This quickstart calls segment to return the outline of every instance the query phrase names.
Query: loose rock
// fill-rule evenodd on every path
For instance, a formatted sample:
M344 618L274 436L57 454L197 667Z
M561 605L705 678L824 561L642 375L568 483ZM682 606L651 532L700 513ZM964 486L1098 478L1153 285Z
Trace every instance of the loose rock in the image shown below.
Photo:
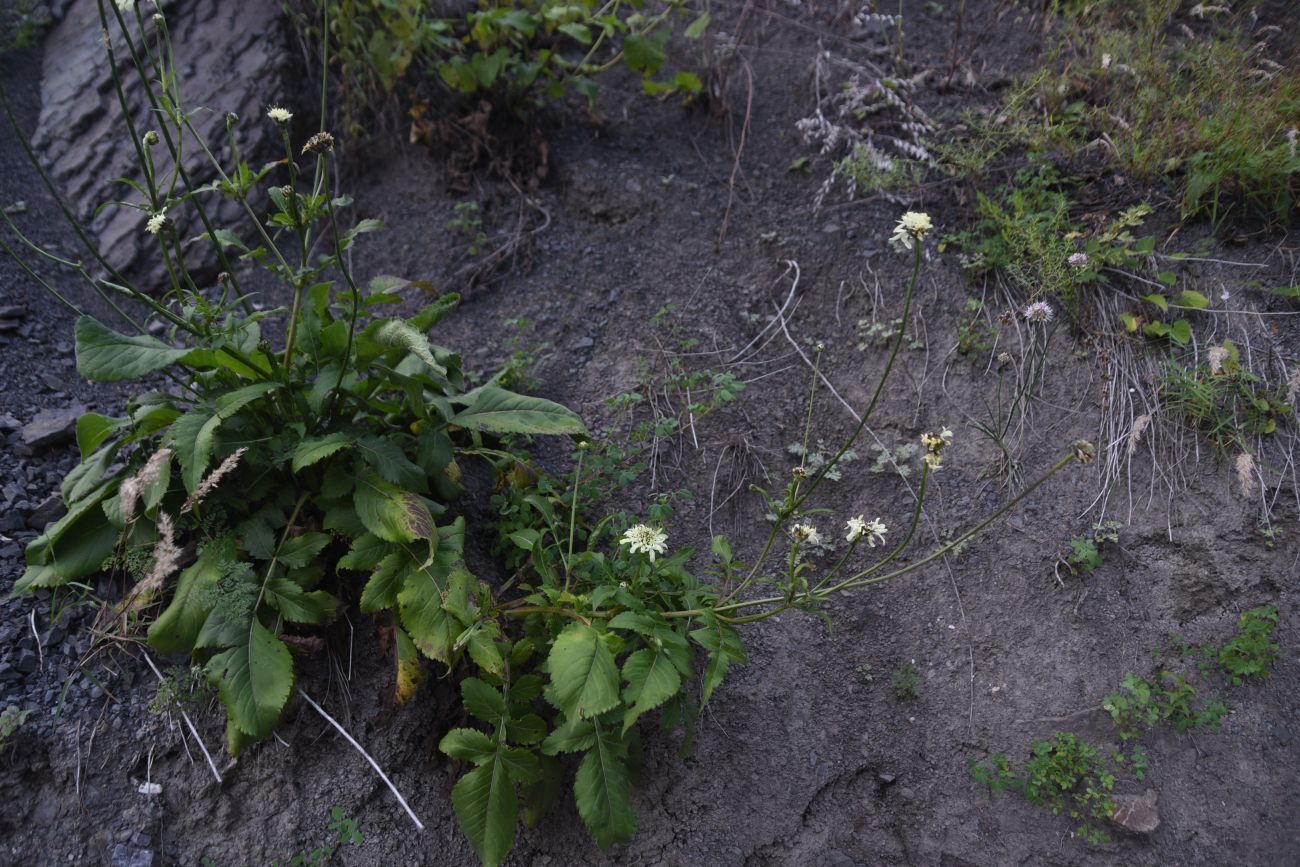
M1157 829L1160 823L1158 812L1158 793L1153 789L1147 789L1143 795L1114 795L1113 799L1117 808L1110 818L1118 825L1135 834L1151 834Z
M61 409L47 409L39 411L29 423L23 427L21 435L22 443L32 449L48 448L71 441L74 435L77 420L84 411L82 407L75 406Z

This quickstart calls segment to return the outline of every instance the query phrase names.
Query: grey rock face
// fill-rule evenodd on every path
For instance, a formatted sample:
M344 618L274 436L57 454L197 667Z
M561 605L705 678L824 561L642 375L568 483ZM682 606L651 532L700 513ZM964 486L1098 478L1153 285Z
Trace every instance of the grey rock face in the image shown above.
M96 214L95 209L107 201L144 202L139 193L112 180L122 176L142 183L135 147L117 99L102 38L103 29L96 0L71 0L63 4L61 20L46 36L41 112L33 143L73 209L99 240L101 251L111 265L136 277L142 290L161 289L167 276L159 255L143 256L157 241L143 230L149 213L113 205ZM266 107L284 98L288 68L288 25L278 3L233 3L220 0L189 0L183 3L163 4L173 45L180 92L186 110L206 109L195 114L193 124L228 171L231 165L224 118L227 111L237 114L236 139L242 156L257 165L280 154L279 130L264 116ZM131 60L127 41L110 10L108 30L137 135L160 129ZM192 137L186 136L184 165L197 185L211 180L216 175ZM191 239L203 231L195 206L188 203L167 211L182 239ZM191 269L211 269L218 262L212 245L202 240L187 247L186 260ZM216 227L231 224L239 210L211 193L203 200ZM171 168L165 142L151 148L159 175ZM142 50L141 34L132 14L126 16L134 49ZM149 4L144 18L144 35L154 44L155 30Z

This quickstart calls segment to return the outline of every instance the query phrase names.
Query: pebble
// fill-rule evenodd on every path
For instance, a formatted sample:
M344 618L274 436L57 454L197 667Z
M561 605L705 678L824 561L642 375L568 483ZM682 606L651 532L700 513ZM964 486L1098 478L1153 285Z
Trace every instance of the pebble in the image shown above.
M77 405L58 409L44 409L39 411L28 424L23 427L21 437L23 445L33 449L40 449L58 445L71 441L74 435L76 422L84 410Z
M1153 789L1147 789L1142 795L1118 794L1112 797L1117 808L1110 818L1113 822L1133 833L1145 835L1150 834L1158 828L1160 821L1158 810L1158 793Z

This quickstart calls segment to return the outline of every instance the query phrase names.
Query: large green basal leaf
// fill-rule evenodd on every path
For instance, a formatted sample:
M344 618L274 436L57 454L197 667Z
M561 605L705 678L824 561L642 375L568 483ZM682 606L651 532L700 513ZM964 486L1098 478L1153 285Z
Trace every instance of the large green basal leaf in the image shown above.
M254 617L246 632L246 641L213 657L207 665L207 672L216 683L231 724L240 731L256 739L266 738L278 721L293 685L294 677L292 660L288 647Z
M495 386L485 386L467 394L464 399L469 404L450 420L450 424L474 430L495 433L513 433L547 435L585 435L587 431L580 417L565 407L545 399L517 394Z
M212 610L214 597L206 590L215 586L222 576L223 564L233 561L235 556L233 536L226 535L204 547L195 563L181 572L171 603L157 618L148 630L148 642L158 651L166 653L192 653L199 632Z
M136 379L165 368L175 363L192 350L173 347L153 337L146 335L127 336L116 332L89 316L82 316L77 320L75 328L76 360L78 372L88 380L98 382L110 382Z
M402 489L380 477L373 471L366 469L359 474L356 481L355 498L356 511L366 529L381 539L391 542L413 542L417 539L435 539L433 519L423 500L416 494Z

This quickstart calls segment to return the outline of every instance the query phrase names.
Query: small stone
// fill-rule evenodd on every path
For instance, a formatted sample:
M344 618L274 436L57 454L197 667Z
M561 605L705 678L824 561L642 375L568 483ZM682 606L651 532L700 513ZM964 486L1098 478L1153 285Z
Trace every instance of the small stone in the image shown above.
M0 333L10 333L18 331L20 327L20 323L13 320L0 319Z
M56 494L51 494L37 506L28 517L26 525L36 530L43 530L47 524L57 520L67 513L67 508L60 496Z
M878 774L877 778L882 786L886 786L894 784L896 780L896 774L885 772Z
M594 340L590 337L582 337L574 345L576 349L588 349L594 347Z
M46 409L39 411L29 423L23 427L21 436L23 444L34 449L46 448L62 444L73 439L76 423L83 411L79 405L55 410Z
M20 429L23 424L11 415L7 414L0 414L0 431L7 432Z
M24 319L27 314L27 309L22 305L4 305L0 307L0 319L10 319L17 320Z
M33 651L23 651L14 664L14 669L23 674L30 674L36 671L38 664L38 657Z
M1145 835L1153 833L1161 823L1158 813L1158 793L1153 789L1147 789L1142 796L1128 794L1114 795L1113 800L1117 807L1110 819L1132 833Z
M67 387L66 382L60 377L49 373L41 372L38 376L42 383L50 390L56 392L61 391Z
M114 847L111 854L110 867L151 867L154 863L154 853L147 849L136 849L120 843Z

